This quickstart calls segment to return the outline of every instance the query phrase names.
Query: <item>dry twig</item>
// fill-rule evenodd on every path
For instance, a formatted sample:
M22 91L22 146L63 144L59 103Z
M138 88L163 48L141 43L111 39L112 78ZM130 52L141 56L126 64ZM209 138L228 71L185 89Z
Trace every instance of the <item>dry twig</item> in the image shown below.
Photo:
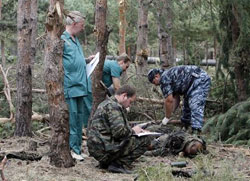
M149 181L151 181L151 180L148 175L147 171L144 169L142 169L146 176Z
M4 173L3 173L5 165L6 165L7 161L7 157L5 155L4 157L0 164L0 172L2 181L7 181L4 176Z
M11 96L9 83L7 78L8 72L11 67L9 67L6 71L6 73L4 70L2 66L3 65L0 65L0 69L3 76L4 86L4 93L8 102L9 106L10 116L9 118L0 118L0 123L3 122L13 121L14 123L14 105L13 107Z

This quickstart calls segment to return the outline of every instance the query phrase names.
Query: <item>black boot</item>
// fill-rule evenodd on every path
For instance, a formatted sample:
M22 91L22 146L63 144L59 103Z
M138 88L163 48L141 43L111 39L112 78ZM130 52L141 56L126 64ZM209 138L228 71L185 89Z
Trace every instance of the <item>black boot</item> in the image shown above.
M114 173L119 173L128 174L132 174L133 172L129 170L127 170L127 169L123 167L123 165L118 164L114 162L112 162L108 167L108 171Z
M106 163L99 162L99 165L97 167L101 169L107 169L109 165Z

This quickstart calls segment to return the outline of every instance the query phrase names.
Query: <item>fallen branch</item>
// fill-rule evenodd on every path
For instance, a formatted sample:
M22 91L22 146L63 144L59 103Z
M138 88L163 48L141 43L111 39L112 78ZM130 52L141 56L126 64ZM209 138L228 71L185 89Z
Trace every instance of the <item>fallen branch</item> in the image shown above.
M33 112L32 118L33 122L34 120L39 121L45 121L49 120L49 114L47 114L41 115L35 112Z
M41 129L37 131L36 132L36 133L43 137L48 138L50 137L50 135L42 133L45 131L47 131L51 129L51 127L46 127Z
M32 89L32 92L37 93L46 93L46 90L44 89ZM18 91L17 90L16 88L11 88L10 90L14 92Z
M32 117L32 121L44 121L49 120L49 114L41 115L37 113L33 113ZM8 122L12 119L8 118L0 118L0 124L3 124ZM14 122L15 122L14 118L13 121Z
M164 100L154 99L146 98L142 97L138 97L135 99L139 102L148 102L156 104L164 104Z
M152 121L155 121L155 119L154 119L150 116L147 114L143 112L136 112L136 114L139 114L146 117L147 118Z
M11 158L23 160L37 161L41 160L42 156L34 152L28 152L21 150L23 151L14 151L4 152L0 152L0 158L8 157L6 158L10 159Z
M6 154L0 164L0 173L2 181L7 181L4 176L4 172L3 174L4 168L7 162L7 159Z
M10 121L12 119L10 118L0 118L0 124L6 123Z

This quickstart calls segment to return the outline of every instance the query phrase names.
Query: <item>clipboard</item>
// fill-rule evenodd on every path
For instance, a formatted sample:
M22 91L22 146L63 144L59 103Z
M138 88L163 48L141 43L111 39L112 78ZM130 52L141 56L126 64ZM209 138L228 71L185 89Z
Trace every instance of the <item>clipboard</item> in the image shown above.
M98 52L95 56L91 61L91 62L86 65L86 69L87 77L89 77L92 73L97 65L99 61L99 57L100 53Z

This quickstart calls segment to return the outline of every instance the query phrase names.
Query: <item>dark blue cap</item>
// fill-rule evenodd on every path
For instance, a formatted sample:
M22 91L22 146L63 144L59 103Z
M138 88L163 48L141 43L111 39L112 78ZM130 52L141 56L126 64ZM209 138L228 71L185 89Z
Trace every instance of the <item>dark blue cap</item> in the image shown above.
M149 69L148 75L148 79L152 84L152 82L155 77L155 75L159 73L160 75L161 70L159 69L151 69L150 71Z

